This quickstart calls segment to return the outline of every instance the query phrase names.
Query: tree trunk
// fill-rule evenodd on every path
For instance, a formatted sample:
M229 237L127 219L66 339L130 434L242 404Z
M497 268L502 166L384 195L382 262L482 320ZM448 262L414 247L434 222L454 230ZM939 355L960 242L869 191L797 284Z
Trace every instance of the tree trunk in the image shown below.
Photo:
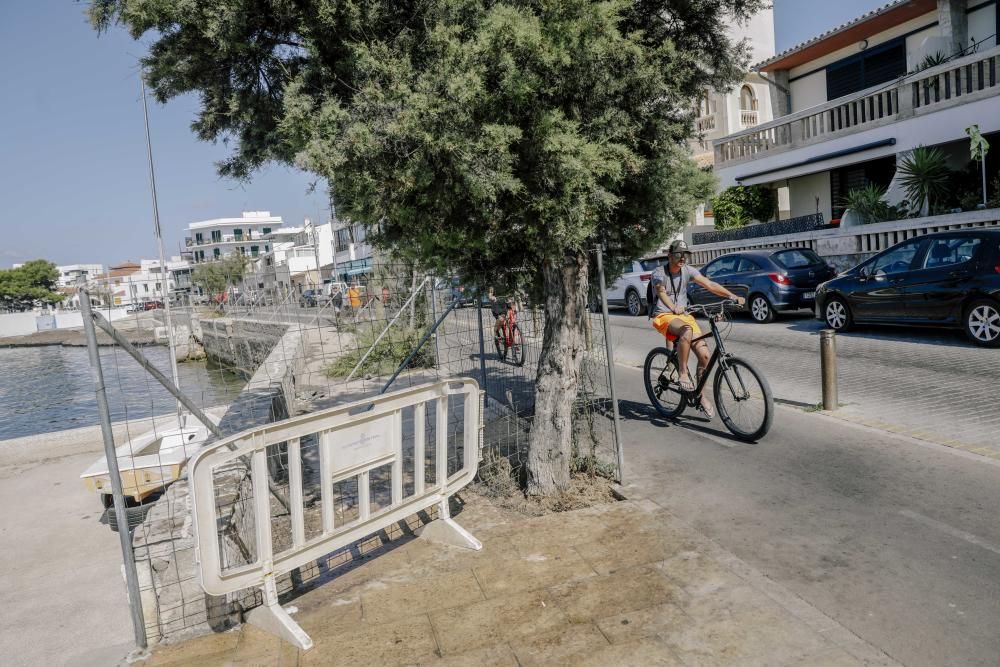
M528 463L528 494L533 495L548 495L569 485L572 449L572 408L577 395L577 384L584 347L584 325L588 276L588 261L585 252L566 256L561 264L547 261L542 267L545 304L544 335L535 384L535 414L529 438Z

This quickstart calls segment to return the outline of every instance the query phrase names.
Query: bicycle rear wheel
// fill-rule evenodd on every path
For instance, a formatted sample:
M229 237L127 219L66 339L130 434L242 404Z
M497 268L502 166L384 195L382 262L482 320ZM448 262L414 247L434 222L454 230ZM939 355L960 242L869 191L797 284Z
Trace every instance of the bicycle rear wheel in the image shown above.
M773 419L774 409L772 393L765 377L750 363L732 356L723 362L715 374L713 391L720 418L733 435L742 440L752 442L760 439L769 431Z
M679 378L676 356L666 348L658 347L650 351L645 361L644 368L644 383L648 398L659 414L667 418L676 418L684 411L687 401L678 384Z
M510 352L511 356L511 362L518 367L523 366L525 359L525 347L522 335L518 326L515 323L512 327Z

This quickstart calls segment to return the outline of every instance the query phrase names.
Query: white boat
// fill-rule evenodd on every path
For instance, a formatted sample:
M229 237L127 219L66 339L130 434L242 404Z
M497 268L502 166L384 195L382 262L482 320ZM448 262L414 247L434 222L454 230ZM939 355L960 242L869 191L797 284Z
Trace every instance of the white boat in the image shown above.
M115 450L122 481L124 495L139 503L155 492L160 491L179 478L187 461L201 449L212 434L207 427L192 416L185 414L183 426L176 428L150 431L128 441ZM85 487L89 490L102 495L102 501L107 508L112 504L112 489L107 457L102 456L81 474ZM209 414L209 418L218 424L218 419Z

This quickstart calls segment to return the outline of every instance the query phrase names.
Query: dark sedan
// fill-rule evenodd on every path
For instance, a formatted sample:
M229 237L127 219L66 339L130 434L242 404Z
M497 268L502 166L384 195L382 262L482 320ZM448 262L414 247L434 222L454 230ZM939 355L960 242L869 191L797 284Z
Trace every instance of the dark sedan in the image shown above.
M980 229L946 232L918 237L904 241L878 254L838 277L820 286L817 292L817 315L837 331L848 329L853 323L867 322L884 324L938 326L963 329L974 343L991 347L1000 346L1000 231Z
M775 251L761 252L740 252L721 256L703 267L702 273L711 280L724 286L736 295L746 297L747 308L755 322L766 323L772 321L778 311L813 309L815 292L818 285L835 274L834 270L809 248L787 248ZM689 302L697 304L718 303L719 298L700 286L692 283L689 287Z

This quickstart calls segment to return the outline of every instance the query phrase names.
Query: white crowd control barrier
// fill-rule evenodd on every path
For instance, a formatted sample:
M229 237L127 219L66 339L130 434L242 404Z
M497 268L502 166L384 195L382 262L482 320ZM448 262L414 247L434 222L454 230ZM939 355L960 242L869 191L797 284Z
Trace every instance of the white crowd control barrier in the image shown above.
M482 436L482 397L476 380L464 379L432 383L301 416L249 430L208 446L190 461L189 476L201 583L207 593L220 596L251 587L262 586L264 605L251 611L247 620L303 649L311 648L313 642L279 605L275 577L307 564L420 511L438 506L438 518L419 530L426 537L478 550L482 545L449 517L448 498L473 480L477 472ZM275 499L275 470L287 475L288 501ZM230 557L233 532L240 535L237 557ZM218 482L240 478L236 491ZM280 518L287 522L290 514L290 525L272 526ZM239 513L233 510L233 497L239 497Z

